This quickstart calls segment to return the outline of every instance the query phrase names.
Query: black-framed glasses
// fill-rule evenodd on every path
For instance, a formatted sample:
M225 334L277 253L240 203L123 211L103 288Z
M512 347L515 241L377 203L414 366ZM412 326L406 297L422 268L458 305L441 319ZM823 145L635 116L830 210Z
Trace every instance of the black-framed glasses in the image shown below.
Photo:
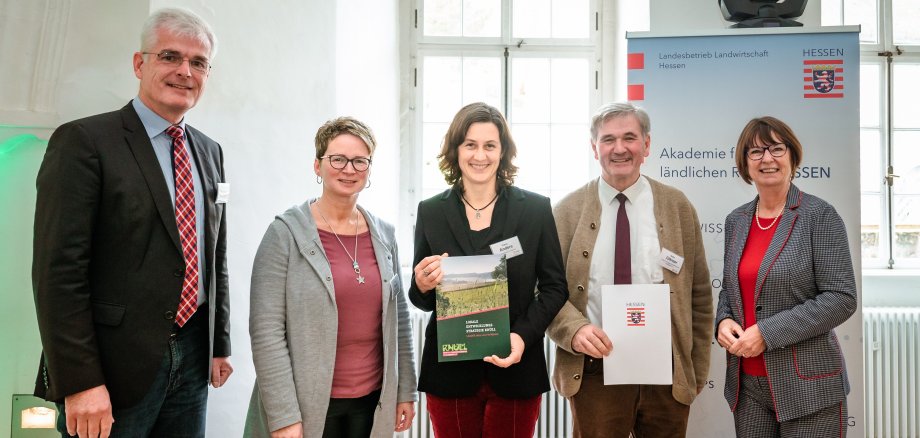
M146 55L151 54L155 55L160 62L176 67L180 66L185 60L188 60L190 68L200 73L206 73L211 69L211 64L205 59L198 57L190 58L182 56L179 52L169 50L165 50L158 53L148 52L140 52Z
M320 159L328 159L330 164L334 169L341 170L345 168L350 162L356 171L361 172L368 170L373 161L368 157L358 157L350 159L343 155L336 154L334 155L328 155L320 157Z
M762 160L766 151L769 151L770 155L776 158L783 156L787 151L787 146L782 143L766 146L750 146L747 151L747 157L753 160Z

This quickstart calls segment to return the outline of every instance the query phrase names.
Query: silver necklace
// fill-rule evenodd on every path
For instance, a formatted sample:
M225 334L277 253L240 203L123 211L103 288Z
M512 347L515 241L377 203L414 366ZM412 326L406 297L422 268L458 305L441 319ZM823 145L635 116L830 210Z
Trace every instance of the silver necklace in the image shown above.
M329 227L347 255L352 262L352 266L356 275L357 282L360 284L365 284L365 278L361 274L359 264L357 260L358 251L358 227L359 223L357 209L355 213L355 220L356 224L355 231L355 239L354 258L349 252L329 221L324 216L319 206L317 204L317 211L327 226Z
M460 195L462 199L469 207L475 211L475 218L480 220L481 215L481 211L487 208L493 204L496 200L498 196L497 192L490 202L483 207L478 209L474 207L466 200L465 196L461 193Z
M784 210L785 206L785 201L783 207L780 211L780 214L775 217L766 227L762 226L759 220L759 211L760 201L758 200L755 213L755 222L758 227L763 231L770 229L777 221L781 215Z

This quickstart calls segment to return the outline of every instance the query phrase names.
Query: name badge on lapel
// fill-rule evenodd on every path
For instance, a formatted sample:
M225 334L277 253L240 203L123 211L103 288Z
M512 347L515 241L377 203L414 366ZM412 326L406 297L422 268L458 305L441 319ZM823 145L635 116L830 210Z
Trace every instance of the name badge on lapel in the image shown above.
M659 258L659 265L667 269L675 274L679 274L683 264L684 258L665 248L662 248Z
M523 254L523 250L517 236L515 236L491 245L490 246L492 253L496 255L505 255L507 260Z
M215 202L218 204L225 203L229 200L230 192L230 183L217 183L217 196Z

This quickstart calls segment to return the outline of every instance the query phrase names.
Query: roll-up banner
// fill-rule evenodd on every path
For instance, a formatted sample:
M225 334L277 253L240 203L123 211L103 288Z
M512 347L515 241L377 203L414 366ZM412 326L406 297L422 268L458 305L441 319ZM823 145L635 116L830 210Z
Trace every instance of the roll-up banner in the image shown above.
M651 152L642 173L684 191L694 205L700 218L712 280L713 300L717 302L723 274L724 218L735 208L754 199L757 190L742 181L735 166L736 142L743 127L751 118L768 115L788 123L804 147L803 161L793 181L804 192L813 194L833 204L845 222L858 286L861 282L860 244L859 127L859 67L858 26L809 28L723 29L696 35L667 35L644 32L628 33L628 99L647 110L651 119ZM723 395L726 369L726 351L713 341L709 379L702 393L692 405L688 437L735 437L731 410ZM850 436L864 436L863 356L860 309L836 331L843 350L851 386L846 423Z

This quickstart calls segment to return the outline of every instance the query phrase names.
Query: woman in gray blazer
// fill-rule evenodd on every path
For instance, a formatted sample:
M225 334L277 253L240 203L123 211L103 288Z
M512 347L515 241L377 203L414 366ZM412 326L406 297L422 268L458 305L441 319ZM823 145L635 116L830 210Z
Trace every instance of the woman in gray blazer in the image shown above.
M356 204L359 193L370 184L369 175L376 143L370 128L355 119L343 117L328 121L317 131L314 169L318 183L322 184L322 197L294 207L277 217L267 230L256 255L252 275L250 317L250 330L254 365L257 374L247 418L246 435L272 437L386 437L408 429L414 416L416 379L410 321L402 284L393 226L377 218Z
M736 164L743 180L756 187L759 196L732 212L726 217L723 285L716 314L716 339L727 351L725 396L734 414L737 437L841 437L846 435L848 380L843 356L833 328L844 322L855 312L857 305L855 278L844 224L836 210L820 198L802 192L791 182L804 154L801 144L786 123L772 117L762 117L750 121L742 132L737 144Z

